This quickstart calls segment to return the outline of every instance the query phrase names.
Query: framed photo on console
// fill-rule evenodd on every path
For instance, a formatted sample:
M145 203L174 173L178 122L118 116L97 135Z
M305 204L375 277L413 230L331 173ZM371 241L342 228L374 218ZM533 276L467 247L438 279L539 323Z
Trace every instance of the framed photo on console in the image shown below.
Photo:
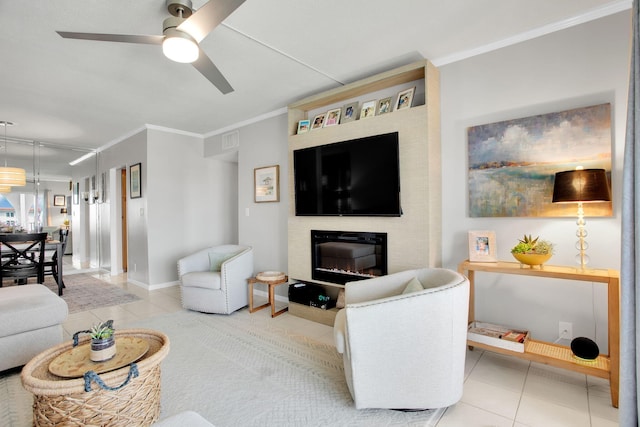
M469 260L472 262L497 262L497 257L496 236L494 231L468 231L469 249Z

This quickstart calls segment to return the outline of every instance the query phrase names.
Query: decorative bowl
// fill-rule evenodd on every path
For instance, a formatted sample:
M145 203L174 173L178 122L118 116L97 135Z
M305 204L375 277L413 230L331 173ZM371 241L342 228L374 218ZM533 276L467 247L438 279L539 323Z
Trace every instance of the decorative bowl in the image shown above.
M550 259L552 255L551 253L546 254L524 253L512 253L515 259L519 261L522 264L528 265L532 267L535 266L542 265Z

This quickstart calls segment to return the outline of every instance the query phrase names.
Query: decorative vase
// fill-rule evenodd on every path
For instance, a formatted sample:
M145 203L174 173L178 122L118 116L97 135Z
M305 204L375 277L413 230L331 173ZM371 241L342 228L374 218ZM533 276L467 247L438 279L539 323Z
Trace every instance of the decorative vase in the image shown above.
M102 362L110 359L115 356L116 352L116 347L115 336L110 336L112 337L101 339L91 339L90 359L95 362Z
M512 253L513 256L522 264L530 266L532 268L535 266L541 266L551 258L552 254L550 253L545 254L527 253Z

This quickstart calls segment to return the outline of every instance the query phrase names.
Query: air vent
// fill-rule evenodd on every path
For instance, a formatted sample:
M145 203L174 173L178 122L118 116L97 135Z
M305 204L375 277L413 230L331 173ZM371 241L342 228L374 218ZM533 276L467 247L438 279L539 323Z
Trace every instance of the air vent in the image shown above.
M227 133L222 135L222 150L228 150L239 147L239 132L237 129L236 131Z

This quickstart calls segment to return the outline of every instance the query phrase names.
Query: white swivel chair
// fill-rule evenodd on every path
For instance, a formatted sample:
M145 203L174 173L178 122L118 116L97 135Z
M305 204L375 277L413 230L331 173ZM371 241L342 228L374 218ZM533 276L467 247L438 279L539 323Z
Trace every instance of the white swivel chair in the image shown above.
M239 245L221 245L203 249L177 261L179 279L181 283L182 301L183 308L207 313L228 314L248 305L248 284L247 280L253 276L253 253L251 247Z
M346 381L357 408L430 409L451 406L462 397L465 366L469 292L469 280L451 269L426 268L401 272L375 278L347 283L345 287L345 308L338 312L334 326L334 336L337 349L343 356Z

